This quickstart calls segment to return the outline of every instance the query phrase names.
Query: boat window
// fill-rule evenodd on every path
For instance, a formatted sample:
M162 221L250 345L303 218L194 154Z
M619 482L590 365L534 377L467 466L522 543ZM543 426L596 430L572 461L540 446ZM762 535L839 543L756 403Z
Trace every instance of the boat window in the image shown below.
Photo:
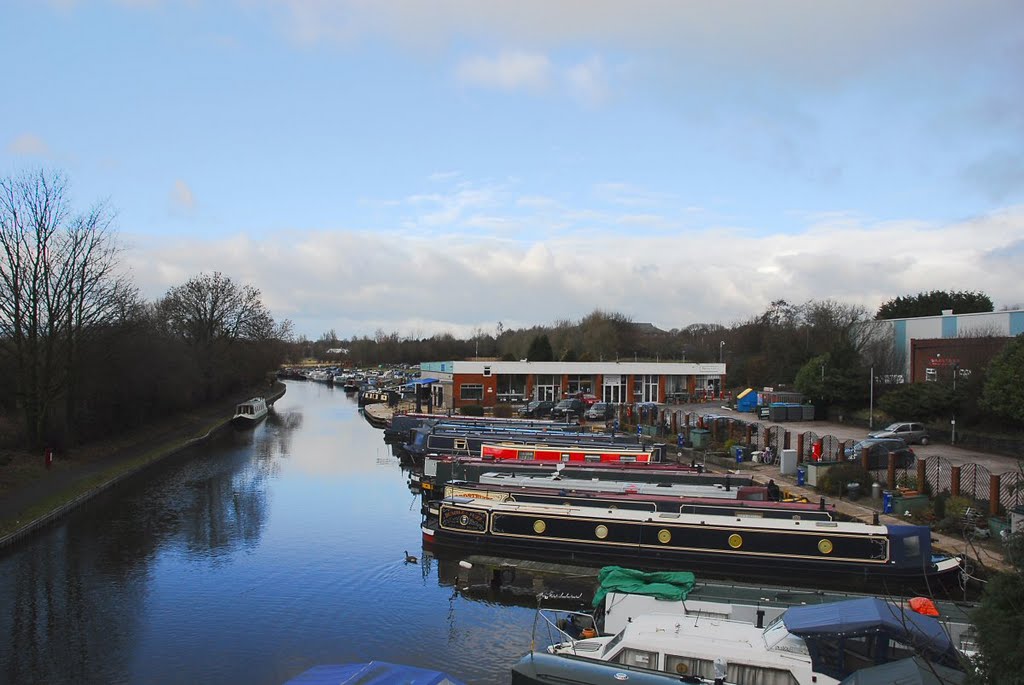
M610 640L605 646L602 653L607 660L607 655L611 654L618 645L624 639L625 633L625 629L623 629Z
M799 680L789 671L752 665L728 663L726 681L731 682L742 683L752 685L799 685Z
M588 462L600 462L600 455L596 455L588 454L586 455L585 456L585 461Z
M632 455L619 455L619 461L624 462L636 462L636 457Z
M529 460L534 460L535 456L533 451L520 450L517 452L518 456L518 460L528 461Z
M921 541L919 536L908 536L903 539L903 547L904 559L913 559L921 557Z
M658 669L658 656L657 652L641 650L626 647L612 660L615 662L623 665L651 669Z

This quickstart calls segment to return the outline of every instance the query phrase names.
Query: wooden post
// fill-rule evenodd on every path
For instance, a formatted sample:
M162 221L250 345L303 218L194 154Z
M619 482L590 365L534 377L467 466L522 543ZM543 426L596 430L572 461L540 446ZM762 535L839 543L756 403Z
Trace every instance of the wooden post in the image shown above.
M790 432L785 430L784 434L783 449L790 449L791 447Z
M798 453L798 463L803 463L804 447L804 434L800 432L797 436L797 445L796 449Z
M889 489L891 490L896 487L896 454L892 452L889 452Z
M763 432L762 449L770 445L770 430L768 427L764 427Z
M861 448L861 465L865 471L870 471L870 460L869 451L867 447Z
M916 463L917 471L917 488L919 492L923 493L927 492L926 465L926 461L924 460L918 459Z
M958 464L951 467L951 473L950 478L951 482L950 487L950 494L955 497L960 495L961 485L961 468Z
M745 434L745 443L749 445L752 444L753 430L753 426L747 423Z
M989 514L990 516L994 517L999 516L1001 484L1001 478L1000 474L990 474Z

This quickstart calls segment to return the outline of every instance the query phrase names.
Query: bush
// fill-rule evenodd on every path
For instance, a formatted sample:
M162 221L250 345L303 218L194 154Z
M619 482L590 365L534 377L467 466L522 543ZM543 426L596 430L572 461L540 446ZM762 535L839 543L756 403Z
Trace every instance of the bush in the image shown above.
M480 417L484 416L484 410L483 406L477 405L467 405L459 408L459 414L466 416L473 416Z
M848 483L854 482L858 483L862 494L869 492L873 479L869 473L859 464L854 462L846 462L830 468L818 479L818 489L826 494L834 496L845 494Z
M957 521L963 518L968 508L972 506L972 501L968 498L960 496L951 497L946 500L944 511L946 518L951 518Z
M498 418L512 418L514 415L514 409L512 405L508 404L500 404L494 407L493 415Z

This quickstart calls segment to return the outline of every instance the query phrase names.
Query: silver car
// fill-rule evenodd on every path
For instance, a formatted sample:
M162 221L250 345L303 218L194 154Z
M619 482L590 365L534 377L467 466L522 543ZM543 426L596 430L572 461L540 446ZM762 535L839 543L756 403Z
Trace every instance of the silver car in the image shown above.
M921 423L909 422L893 423L881 430L869 433L869 437L874 438L901 438L908 444L912 444L917 443L923 445L927 445L929 441L929 437L927 429Z

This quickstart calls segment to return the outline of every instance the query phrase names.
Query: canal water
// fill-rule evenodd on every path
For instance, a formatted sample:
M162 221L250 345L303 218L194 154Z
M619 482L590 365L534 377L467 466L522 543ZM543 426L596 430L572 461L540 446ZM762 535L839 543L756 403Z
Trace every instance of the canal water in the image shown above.
M407 487L408 478L381 437L359 414L354 397L321 384L291 382L269 418L253 429L224 431L209 442L175 456L96 499L33 538L0 554L0 681L7 683L226 683L279 684L317 664L386 660L441 670L470 683L508 683L510 666L529 649L534 609L467 597L437 570L451 571L421 550L419 500ZM407 564L406 553L421 559Z

